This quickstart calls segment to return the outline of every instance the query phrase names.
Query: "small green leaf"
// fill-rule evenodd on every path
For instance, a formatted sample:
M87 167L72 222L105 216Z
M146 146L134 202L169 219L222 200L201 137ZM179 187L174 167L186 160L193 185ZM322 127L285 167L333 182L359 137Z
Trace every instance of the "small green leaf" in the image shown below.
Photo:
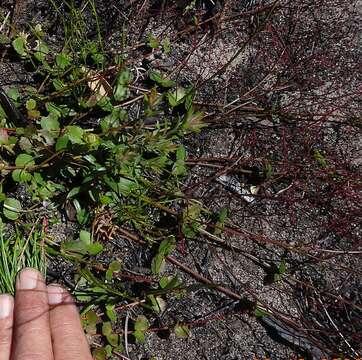
M54 87L56 91L60 91L64 89L65 88L65 84L59 79L54 79L53 82L52 81Z
M180 338L187 338L189 336L190 332L189 328L185 325L176 324L175 328L174 326L174 331L177 337Z
M34 32L38 37L43 38L45 36L45 32L43 31L42 26L41 24L37 24L36 26L35 24L34 31Z
M138 343L144 343L145 341L145 337L144 332L138 331L134 331L133 334L135 338Z
M21 204L17 199L11 198L6 198L5 202L4 200L4 205L3 212L6 218L7 218L11 220L15 220L19 218L22 208Z
M78 254L85 255L87 252L87 245L86 245L79 241L69 241L67 242L62 242L61 245L61 249L67 253Z
M87 312L86 317L88 323L91 324L96 324L98 320L98 316L95 311L91 310Z
M254 312L254 314L256 317L260 317L269 316L269 313L262 309L258 307L257 306Z
M184 146L182 145L181 145L177 148L176 155L176 159L177 159L173 166L172 170L172 174L176 176L186 175L187 173L187 169L185 165L186 151Z
M106 304L105 309L106 307L106 314L109 319L113 322L117 320L117 314L115 310L115 305L111 304Z
M13 102L18 102L18 101L20 98L20 94L18 90L19 89L14 88L10 88L7 92L7 94L11 100L15 101Z
M32 177L32 175L25 170L23 169L15 169L12 173L12 177L15 182L17 182L21 183L31 181Z
M191 202L184 211L183 214L183 218L184 222L192 222L198 219L200 215L202 207L201 204L200 204L196 202Z
M219 214L219 218L216 224L215 225L214 234L216 235L220 235L224 229L225 221L227 218L228 214L228 210L225 206L224 208L222 208Z
M168 88L176 86L176 84L174 81L164 77L158 72L156 71L151 71L150 74L150 79L157 83L159 85L165 88Z
M184 161L177 160L174 164L172 168L172 174L176 176L183 176L187 174L187 169Z
M150 299L152 306L153 310L158 314L164 311L166 307L166 303L161 296L154 297L156 296L153 295L149 295L148 298Z
M50 114L46 117L43 117L41 120L41 125L42 129L46 130L52 137L56 137L59 135L60 127L59 122L56 116Z
M107 336L111 334L113 330L112 331L112 327L111 322L103 322L102 327L102 334L105 336Z
M101 243L97 242L91 244L87 246L87 251L89 255L93 256L97 255L103 251L103 245Z
M108 281L112 280L113 274L116 272L120 271L121 267L121 263L120 262L115 260L116 261L112 261L108 268L107 272L106 273L106 278Z
M81 189L82 188L78 186L76 187L75 187L68 193L67 198L68 199L69 199L80 193Z
M100 143L100 137L96 134L90 133L86 133L84 136L84 140L87 145L93 150L95 150L99 147Z
M135 330L138 331L144 332L148 330L150 326L150 324L147 318L143 315L139 315L136 320L135 325Z
M159 43L158 39L151 34L149 36L149 41L148 43L151 48L154 49L158 48L159 44Z
M30 110L34 110L35 109L37 104L35 100L33 99L29 99L28 101L27 99L26 105L26 109L30 111Z
M106 360L107 356L107 352L106 352L105 348L101 348L93 350L92 354L95 360Z
M67 147L69 140L68 136L62 136L57 139L56 145L55 147L56 151L59 151L65 149Z
M34 54L35 58L39 61L41 62L45 60L46 56L49 52L50 51L48 45L42 40L36 40L36 45L34 49L36 51Z
M12 41L12 45L15 50L20 56L25 56L26 54L26 50L25 52L26 46L26 41L24 37L20 36L17 37L17 38Z
M166 288L166 287L169 283L170 282L170 278L165 276L163 276L160 280L159 282L160 286L162 289Z
M105 118L101 120L100 124L103 132L105 132L113 128L118 128L120 124L120 121L124 121L127 117L127 114L124 109L119 108L115 108L110 115L106 116Z
M133 77L133 76L131 71L127 69L123 69L119 74L117 78L115 90L114 88L114 97L116 101L121 101L125 99L129 96L130 93L128 88L128 84L132 81Z
M83 230L81 230L79 236L79 238L82 243L86 245L90 245L91 243L91 236L90 232Z
M164 255L159 253L152 259L151 266L151 270L153 274L158 274L162 272L165 266L165 260Z
M190 238L194 238L196 234L195 230L190 226L187 224L182 224L182 232L185 236L186 237Z
M279 265L278 270L279 274L281 274L281 275L285 273L286 269L286 264L284 260L282 260Z
M71 63L71 60L69 55L63 52L57 54L55 60L56 58L56 63L59 68L63 70L68 67Z
M125 68L119 73L117 80L117 83L124 84L129 84L133 79L133 75L131 71L129 69Z
M136 190L137 186L137 185L134 181L121 177L117 185L118 192L125 196L127 196L132 192Z
M183 145L179 145L176 152L176 158L177 160L181 160L184 161L186 157L186 150L184 146Z
M165 277L160 280L160 286L165 289L173 289L178 287L182 284L181 283L177 276L173 276L175 277L169 277L165 278Z
M171 43L169 37L165 37L162 41L162 46L164 53L169 54L171 51Z
M6 119L7 117L7 116L4 110L0 104L0 120L2 119Z
M116 260L113 260L109 265L109 270L112 270L114 272L121 270L121 266L122 267L120 262Z
M109 344L104 347L104 348L109 359L112 355L113 353L113 349L118 345L114 346L110 345Z
M119 101L123 100L129 96L128 84L132 81L133 77L133 76L132 72L128 69L127 68L122 70L119 74L117 78L116 85L116 87L114 91L114 96L117 101Z
M118 346L119 340L119 335L115 333L110 333L112 334L106 335L106 340L107 338L108 343L114 347Z
M15 165L18 167L31 167L35 165L35 162L32 156L28 154L23 153L23 154L18 155L15 161Z
M66 127L66 133L71 143L76 144L84 144L83 140L82 139L84 134L84 130L80 127L75 125L71 125Z
M328 164L325 158L322 154L318 149L315 149L314 152L314 157L318 164L321 168L325 168L329 165Z
M118 84L115 89L114 92L114 98L116 101L120 101L124 100L129 96L129 92L128 87L122 84Z
M66 107L64 108L60 107L53 103L49 102L48 101L45 105L46 108L50 115L58 119L63 115L69 115L68 112L70 112L68 108Z
M202 121L205 115L201 112L194 112L192 106L188 111L184 118L182 128L188 131L196 132L196 133L200 132L202 128L207 126L207 124Z
M176 246L176 241L174 236L170 236L162 241L159 246L159 253L164 255L165 256L169 255L171 252Z
M176 90L170 93L168 93L168 100L171 107L175 107L179 105L184 102L186 93L185 89L178 87Z

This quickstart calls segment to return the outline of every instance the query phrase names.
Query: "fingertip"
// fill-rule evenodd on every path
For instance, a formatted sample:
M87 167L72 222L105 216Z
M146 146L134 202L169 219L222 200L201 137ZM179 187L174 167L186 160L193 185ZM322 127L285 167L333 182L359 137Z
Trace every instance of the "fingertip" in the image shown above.
M48 297L48 301L49 305L61 305L59 304L68 305L74 305L74 300L73 298L67 290L62 286L58 284L51 284L47 286Z
M8 294L0 294L0 319L4 319L9 317L13 314L14 304L14 300L12 296Z
M33 268L24 268L18 274L16 284L16 289L14 311L13 348L13 354L12 359L53 359L52 345L50 331L49 308L46 284L43 275L37 270Z
M16 283L16 288L20 290L29 290L36 289L42 281L44 284L44 280L42 274L37 270L33 268L24 268L18 273Z
M0 359L10 359L11 346L12 342L13 322L14 315L13 309L14 311L14 300L12 296L7 294L0 294Z
M66 296L66 292L64 288L59 285L55 284L52 284L47 287L48 297L49 306L50 305L58 305L64 302L65 296Z

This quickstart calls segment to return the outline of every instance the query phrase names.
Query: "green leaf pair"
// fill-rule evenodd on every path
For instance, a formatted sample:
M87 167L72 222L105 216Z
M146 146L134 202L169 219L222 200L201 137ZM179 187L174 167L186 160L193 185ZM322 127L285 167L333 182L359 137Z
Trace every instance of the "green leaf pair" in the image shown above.
M103 251L103 245L98 242L92 242L91 235L88 231L81 230L79 236L79 240L66 242L62 243L61 246L62 251L68 254L80 257L88 255L93 256L98 254Z

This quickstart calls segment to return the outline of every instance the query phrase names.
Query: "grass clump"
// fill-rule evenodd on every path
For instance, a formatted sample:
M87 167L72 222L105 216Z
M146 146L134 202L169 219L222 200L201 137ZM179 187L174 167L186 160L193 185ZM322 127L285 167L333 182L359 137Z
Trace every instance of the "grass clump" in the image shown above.
M36 225L31 228L26 238L16 226L13 234L9 235L9 228L6 232L5 226L2 220L0 220L0 293L6 293L14 295L15 291L15 280L18 272L25 267L30 267L35 268L42 272L45 276L46 272L46 268L45 253L42 232L36 229Z

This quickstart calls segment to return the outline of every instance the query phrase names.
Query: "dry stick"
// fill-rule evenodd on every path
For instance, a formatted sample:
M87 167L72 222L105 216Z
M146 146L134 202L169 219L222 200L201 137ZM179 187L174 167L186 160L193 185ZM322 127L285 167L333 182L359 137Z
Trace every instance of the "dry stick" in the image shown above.
M275 245L284 249L290 251L303 255L315 260L322 261L328 260L329 258L333 256L333 253L330 257L320 258L308 253L308 251L313 250L319 250L318 248L300 247L293 245L288 244L280 240L271 239L261 234L256 234L246 229L241 228L237 226L230 221L227 220L224 229L225 233L238 236L243 236L243 237L257 242L261 244L270 245L270 244ZM345 266L339 265L338 268L344 271L352 272L358 274L362 274L362 273L356 269L351 269Z
M171 78L172 76L180 71L185 67L188 61L198 48L200 48L204 43L205 42L206 44L207 36L207 32L200 40L198 43L193 46L191 50L187 55L185 59L181 61L179 65L167 75L167 78Z
M0 27L0 33L2 32L4 27L5 27L7 21L11 13L10 10L4 18L4 20Z
M238 21L240 17L241 18L244 17L248 17L251 15L256 15L272 8L272 5L268 5L263 7L258 7L257 9L244 12L241 12L232 16L223 16L221 22L234 21ZM197 26L193 25L188 26L187 28L182 30L178 32L173 36L172 41L176 40L181 36L185 35L194 31L198 28L216 20L221 17L219 12L217 14L199 23ZM143 43L138 45L138 48L139 47L145 44Z
M187 189L185 190L185 194L188 195L196 188L208 182L216 179L221 176L225 174L227 174L239 164L243 157L244 156L240 156L234 163L225 167L221 169L213 175L209 176L194 184Z
M226 241L223 240L219 237L213 234L212 234L201 228L199 232L208 238L209 238L210 242L212 242L217 246L236 252L247 258L260 266L266 269L271 269L271 264L259 259L256 257L246 252L245 249L241 249L231 244L227 244Z
M234 292L229 289L219 285L215 285L212 281L206 278L195 272L187 266L183 264L173 257L168 255L165 259L169 262L178 267L183 271L187 273L199 281L212 286L213 288L235 300L242 300L242 297L238 294ZM303 330L292 320L281 313L275 309L268 306L266 306L266 309L279 319L284 321L288 324L290 324L300 331ZM120 228L120 232L130 239L142 244L146 243L136 235L131 233L124 229ZM261 303L263 305L267 305L262 303Z
M170 262L179 267L185 272L189 274L198 280L204 283L211 285L219 291L235 299L241 300L243 298L241 296L224 287L219 285L215 285L213 282L197 273L171 256L168 256L166 259ZM284 244L279 241L274 241L270 239L265 239L244 229L243 228L244 233L239 229L225 227L225 231L233 233L240 235L247 236L252 239L264 243L272 243L287 249L296 251L297 250L290 246ZM145 244L146 242L140 239L137 235L133 234L128 231L124 229L120 228L120 232L130 239L135 241L141 244ZM344 302L353 306L360 309L360 307L354 305L348 301L330 293L326 292L326 294ZM296 282L301 283L307 287L315 289L312 285L302 282L292 277L291 280ZM313 257L312 255L307 254L308 256ZM170 209L168 212L173 213ZM232 226L234 224L229 224ZM267 265L266 263L263 265ZM273 312L275 313L275 309Z
M321 304L326 315L329 320L339 335L347 345L353 353L354 355L358 357L359 355L356 351L351 345L342 333L333 320L328 312L326 308L320 299L319 297L318 300L320 304Z
M270 18L277 6L278 2L278 1L279 0L275 1L268 14L265 20L256 30L239 48L229 60L212 75L207 79L200 83L197 87L201 87L202 86L206 83L213 79L224 71L227 67L231 65L234 60L240 55L251 42L265 27Z
M166 260L179 268L190 275L194 278L203 283L210 285L215 289L236 300L242 300L242 297L238 294L234 292L229 289L222 286L214 283L210 280L197 273L187 266L171 256L166 256ZM123 228L120 228L120 231L124 236L141 244L147 243L141 239L136 235L131 233Z
M185 272L187 273L199 281L209 285L212 285L213 288L219 291L233 299L238 300L242 300L242 297L238 294L223 286L214 284L212 281L206 278L195 272L187 266L171 256L166 256L166 260L174 265L175 265Z
M127 310L126 317L124 327L124 338L126 354L129 358L128 341L128 325L129 317L129 313Z
M275 309L261 302L259 304L264 305L267 310L277 318L281 320L290 325L309 338L307 333L294 321L286 316ZM183 264L177 261L176 259L172 258L172 261L168 260L172 263L199 280L200 281L213 284L209 280L203 277L198 274L195 274L191 269L191 273L189 268ZM228 289L221 286L214 287L221 292L232 298L236 300L240 300L242 299L240 295L236 294ZM232 276L239 282L239 280L235 277L231 271L229 271ZM169 258L171 257L166 257Z

